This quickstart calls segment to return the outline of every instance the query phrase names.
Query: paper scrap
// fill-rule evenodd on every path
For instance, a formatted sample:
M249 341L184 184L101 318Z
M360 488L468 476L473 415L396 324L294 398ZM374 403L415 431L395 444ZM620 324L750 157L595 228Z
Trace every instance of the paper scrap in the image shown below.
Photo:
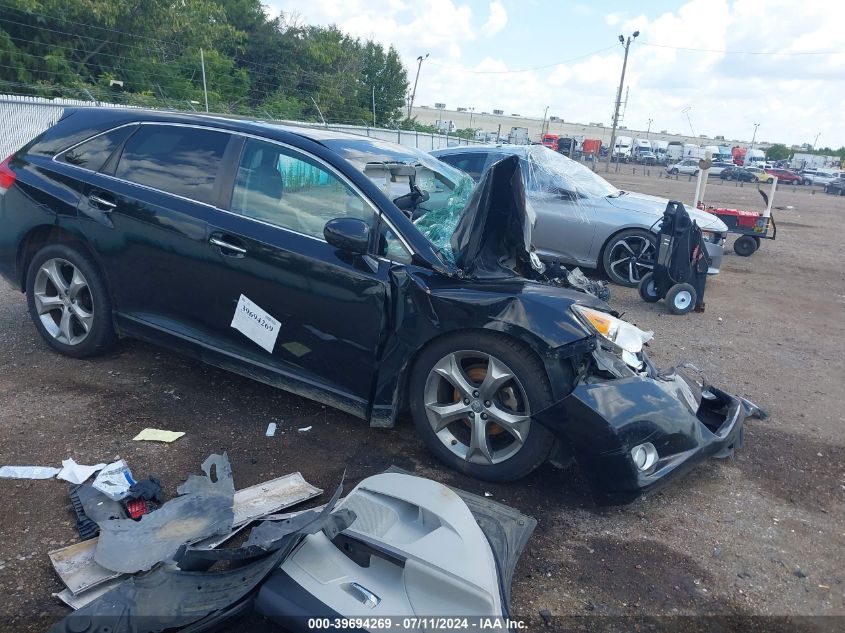
M54 467L30 466L2 466L0 469L0 478L35 479L47 479L55 477L61 470Z
M276 434L277 424L274 422L270 422L272 423L269 423L265 434L268 437L272 437Z
M230 326L244 334L248 338L267 351L272 354L280 329L280 322L243 295L241 294Z
M106 467L106 463L102 463L90 466L78 464L71 458L62 461L63 468L58 474L58 478L74 484L82 484L92 476L96 472Z
M174 441L185 435L185 432L177 432L150 428L146 428L132 439L136 441L157 441L169 443Z
M303 427L298 429L299 432L307 432L309 431L314 427L310 426L306 426L308 427Z

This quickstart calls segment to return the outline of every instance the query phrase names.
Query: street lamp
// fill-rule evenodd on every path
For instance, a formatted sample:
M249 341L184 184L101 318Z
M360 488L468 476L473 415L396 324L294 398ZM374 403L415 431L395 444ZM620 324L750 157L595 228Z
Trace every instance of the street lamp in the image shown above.
M474 112L474 107L469 107L470 115L469 129L472 130L472 123Z
M649 117L648 122L647 135L647 139L649 139L650 135L650 128L653 121L653 119Z
M756 138L756 134L757 130L760 125L759 123L754 123L754 130L753 134L750 148L746 155L743 165L746 166L751 162L751 152L753 151Z
M639 36L639 31L634 31L633 35L625 39L623 35L618 36L620 43L624 44L625 50L622 71L616 98L611 135L610 141L610 145L605 171L609 171L609 167L614 151L616 132L619 116L619 110L627 63L629 48L632 41Z
M409 104L408 110L408 114L407 118L410 119L411 117L414 100L422 62L429 57L430 53L427 53L423 56L418 56L417 60L418 62L418 68L415 79L414 86Z

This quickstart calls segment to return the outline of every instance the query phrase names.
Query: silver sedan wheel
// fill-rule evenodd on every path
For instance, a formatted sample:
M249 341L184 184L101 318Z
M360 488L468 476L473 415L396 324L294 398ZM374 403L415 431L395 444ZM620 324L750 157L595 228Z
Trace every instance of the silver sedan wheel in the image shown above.
M632 235L614 242L610 248L609 267L613 273L622 279L627 279L630 284L636 285L644 275L653 269L656 252L655 244L645 236Z
M45 329L54 339L67 345L78 345L86 339L93 325L94 313L93 298L87 281L78 268L66 260L58 258L46 260L37 271L33 291L33 297L36 310Z
M528 436L531 422L528 399L524 389L515 374L505 363L491 355L477 351L458 351L444 356L431 370L426 382L424 396L427 419L437 437L452 453L469 462L487 465L501 463L516 454L523 446Z

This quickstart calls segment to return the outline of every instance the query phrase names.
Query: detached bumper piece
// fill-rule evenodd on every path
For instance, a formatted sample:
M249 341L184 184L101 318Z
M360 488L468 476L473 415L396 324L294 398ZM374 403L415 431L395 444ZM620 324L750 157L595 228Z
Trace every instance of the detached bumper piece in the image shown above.
M568 440L575 458L588 480L598 503L625 503L675 476L682 475L707 457L728 458L743 444L743 423L747 417L767 418L767 413L750 401L690 378L682 367L665 374L658 373L646 359L646 371L640 374L629 371L625 377L607 379L591 376L590 381L578 385L571 394L536 417Z

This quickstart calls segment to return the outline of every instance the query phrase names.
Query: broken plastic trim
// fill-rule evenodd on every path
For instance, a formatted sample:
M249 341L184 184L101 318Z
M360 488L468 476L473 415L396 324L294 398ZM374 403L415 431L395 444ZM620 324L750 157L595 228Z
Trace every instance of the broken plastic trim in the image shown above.
M66 617L51 628L50 633L151 633L196 623L189 629L196 633L218 625L221 617L242 612L243 603L266 577L287 557L304 536L326 529L331 533L343 527L350 518L349 513L336 516L331 513L342 493L342 482L321 512L309 511L298 516L306 517L296 523L296 528L285 529L284 525L271 533L268 529L255 539L264 549L265 555L242 566L219 572L205 572L187 571L163 565L145 574L139 574L128 579L98 599Z

